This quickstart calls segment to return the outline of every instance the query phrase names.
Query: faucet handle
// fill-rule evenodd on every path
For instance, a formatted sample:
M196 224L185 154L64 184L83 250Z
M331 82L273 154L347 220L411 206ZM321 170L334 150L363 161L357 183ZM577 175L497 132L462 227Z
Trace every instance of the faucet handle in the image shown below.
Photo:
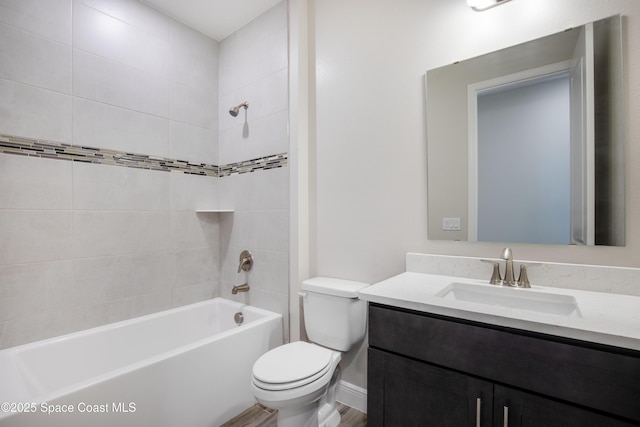
M517 286L523 288L531 288L527 273L527 268L530 267L534 267L539 266L542 264L540 263L524 263L520 265L520 270L519 277L517 282Z
M242 271L248 272L247 271L251 270L254 261L253 258L252 253L247 250L243 250L240 255L239 260L239 264L238 271L236 272L240 273Z
M482 259L479 261L483 262L493 264L493 268L492 275L489 282L490 284L499 285L502 283L502 279L500 273L499 262L492 260Z

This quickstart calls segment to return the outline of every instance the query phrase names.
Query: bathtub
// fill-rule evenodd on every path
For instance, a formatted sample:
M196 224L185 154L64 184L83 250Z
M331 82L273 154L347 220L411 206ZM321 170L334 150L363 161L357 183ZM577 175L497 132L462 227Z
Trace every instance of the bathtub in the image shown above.
M259 356L274 347L282 344L282 315L220 298L206 301L0 351L0 427L19 426L105 426L158 426L175 427L218 426L255 403L250 388L252 365ZM242 312L244 320L239 327L234 320L234 314Z

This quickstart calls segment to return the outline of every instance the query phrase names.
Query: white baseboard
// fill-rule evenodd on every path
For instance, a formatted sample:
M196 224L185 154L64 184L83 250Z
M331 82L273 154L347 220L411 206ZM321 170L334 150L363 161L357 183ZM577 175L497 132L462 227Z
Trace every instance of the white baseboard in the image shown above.
M336 400L363 413L367 413L367 390L347 382L341 380L337 389Z

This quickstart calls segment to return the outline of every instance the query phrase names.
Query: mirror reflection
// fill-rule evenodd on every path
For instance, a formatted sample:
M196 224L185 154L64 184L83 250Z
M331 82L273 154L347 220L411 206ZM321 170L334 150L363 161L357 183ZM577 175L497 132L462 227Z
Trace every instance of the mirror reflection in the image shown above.
M615 16L506 49L436 69L427 72L428 204L429 239L558 244L624 246L624 161L622 57L622 18Z

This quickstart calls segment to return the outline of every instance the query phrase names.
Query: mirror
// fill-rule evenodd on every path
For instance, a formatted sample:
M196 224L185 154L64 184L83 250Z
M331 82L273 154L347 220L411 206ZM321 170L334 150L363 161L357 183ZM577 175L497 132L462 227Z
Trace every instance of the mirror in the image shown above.
M624 126L622 64L622 17L614 16L509 48L428 71L426 75L428 178L428 227L430 239L527 243L625 246L624 189Z

